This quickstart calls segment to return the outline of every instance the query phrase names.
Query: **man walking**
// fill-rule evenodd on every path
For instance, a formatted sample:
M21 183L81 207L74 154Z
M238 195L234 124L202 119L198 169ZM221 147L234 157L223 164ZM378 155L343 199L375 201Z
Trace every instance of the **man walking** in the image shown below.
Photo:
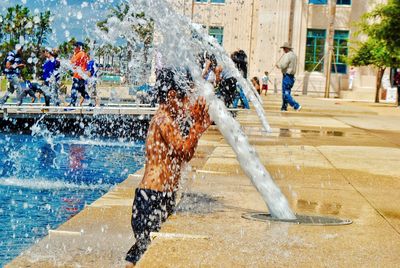
M300 111L301 105L295 101L291 95L291 91L293 86L295 82L295 78L297 61L297 57L292 50L292 49L288 42L285 42L281 47L285 53L282 58L280 62L275 66L281 70L283 75L282 88L282 104L281 111L287 111L288 104L293 107L296 111Z
M21 86L21 70L25 65L22 61L22 57L23 45L17 44L14 51L10 51L7 55L5 64L4 73L9 83L9 87L6 92L4 96L0 100L0 105L3 105L8 99L10 95L17 91L18 105L21 105L23 96L23 90Z
M73 65L74 71L73 79L73 83L71 91L71 99L70 106L76 106L78 96L78 92L81 94L82 98L79 105L82 105L84 99L90 99L89 95L86 90L86 85L84 77L86 74L88 61L88 57L86 53L83 49L84 44L81 42L77 42L73 45L75 46L74 50L74 54L71 60L71 64Z
M42 89L45 99L45 105L48 106L50 105L50 100L52 100L56 106L59 106L60 102L58 98L58 88L57 83L58 85L59 75L57 69L58 62L55 57L52 49L46 48L44 51L44 55L46 59L42 67L43 75L42 73L42 78L44 82L44 85Z

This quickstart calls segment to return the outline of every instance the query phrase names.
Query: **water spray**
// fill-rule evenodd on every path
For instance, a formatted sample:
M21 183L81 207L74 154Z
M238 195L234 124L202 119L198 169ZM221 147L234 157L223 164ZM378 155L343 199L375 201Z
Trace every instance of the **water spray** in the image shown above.
M196 39L192 38L193 29L191 21L188 18L181 16L174 12L172 6L163 0L144 0L136 1L130 0L130 9L136 12L143 12L154 20L155 26L160 35L160 39L155 44L155 48L163 57L165 67L176 67L185 66L191 73L196 85L199 90L198 94L205 97L209 106L209 112L212 119L216 124L227 142L231 145L243 170L253 183L262 196L268 207L270 212L274 217L282 219L295 219L296 217L290 208L287 200L275 183L269 173L265 168L255 150L250 144L247 137L236 120L231 115L227 110L223 102L215 96L213 86L201 78L201 71L199 67L196 63L196 57L201 50L205 48L212 53L216 55L229 70L238 80L242 86L245 93L253 103L259 115L265 130L271 130L267 121L261 105L249 87L245 79L241 76L231 60L226 54L220 46L216 45L214 40L210 40L208 36L200 32L196 32L202 37ZM210 46L209 42L214 45Z

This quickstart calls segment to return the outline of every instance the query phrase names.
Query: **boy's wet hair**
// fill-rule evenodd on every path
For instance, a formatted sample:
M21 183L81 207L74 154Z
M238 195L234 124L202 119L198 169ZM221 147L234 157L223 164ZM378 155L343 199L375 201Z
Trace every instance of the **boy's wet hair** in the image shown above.
M178 98L183 99L186 95L188 90L191 88L193 81L189 71L185 69L173 68L165 68L157 70L156 77L156 82L155 87L158 97L160 104L166 103L167 99L168 92L172 90L176 90Z

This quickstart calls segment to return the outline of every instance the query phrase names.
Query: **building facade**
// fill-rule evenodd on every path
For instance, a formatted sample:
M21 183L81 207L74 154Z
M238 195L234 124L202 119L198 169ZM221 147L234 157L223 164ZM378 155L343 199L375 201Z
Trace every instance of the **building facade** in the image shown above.
M378 3L386 2L383 0L369 1L353 0L181 0L177 6L181 13L191 18L194 22L204 25L225 49L229 53L242 48L249 57L249 77L262 75L265 71L269 71L276 90L280 90L281 82L281 74L274 66L279 60L283 53L280 47L284 42L289 41L298 57L297 79L294 88L294 92L316 96L322 96L326 94L327 84L329 84L329 97L336 97L366 99L373 100L375 92L375 70L366 67L356 68L351 71L345 60L350 51L351 42L358 39L355 35L357 29L355 24L365 12L369 11ZM351 89L349 89L349 73L352 73L353 80ZM327 83L328 71L330 72L330 83ZM330 66L329 54L332 58Z

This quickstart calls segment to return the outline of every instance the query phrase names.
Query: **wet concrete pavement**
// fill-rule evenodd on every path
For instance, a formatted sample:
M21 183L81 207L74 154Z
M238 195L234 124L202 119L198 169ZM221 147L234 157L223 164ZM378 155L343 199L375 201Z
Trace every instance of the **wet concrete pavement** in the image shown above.
M263 162L287 198L292 209L299 214L327 216L353 220L353 224L341 226L310 226L273 222L260 222L244 219L241 215L251 212L267 212L266 206L248 178L243 174L232 150L223 139L216 127L212 127L200 141L198 151L183 179L181 200L176 213L167 220L137 267L318 267L323 266L336 267L349 266L398 267L400 260L400 190L400 110L391 105L316 99L305 97L297 97L303 108L300 112L280 113L280 96L269 95L264 97L264 107L273 129L272 133L264 133L254 110L241 112L237 117ZM8 267L122 267L124 255L134 241L130 227L130 213L134 190L140 179L138 172L55 231L10 263Z

